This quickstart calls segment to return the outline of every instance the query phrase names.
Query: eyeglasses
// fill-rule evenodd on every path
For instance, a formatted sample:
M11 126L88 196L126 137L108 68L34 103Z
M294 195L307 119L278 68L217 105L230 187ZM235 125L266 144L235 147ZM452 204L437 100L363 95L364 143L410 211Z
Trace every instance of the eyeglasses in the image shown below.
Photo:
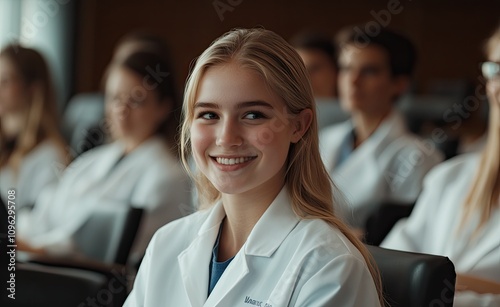
M121 106L127 106L132 109L136 109L141 107L144 105L144 101L130 98L129 99L117 97L115 97L109 101L109 103L118 107Z
M489 61L481 64L481 70L484 77L488 80L493 80L495 79L500 80L500 63Z

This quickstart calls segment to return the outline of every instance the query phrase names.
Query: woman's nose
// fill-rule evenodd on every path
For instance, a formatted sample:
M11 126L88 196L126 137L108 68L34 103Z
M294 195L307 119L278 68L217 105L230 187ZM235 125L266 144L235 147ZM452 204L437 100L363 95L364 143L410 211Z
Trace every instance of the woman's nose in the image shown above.
M112 106L112 112L119 118L117 119L124 120L129 114L130 110L125 102L121 101L116 101Z
M216 141L216 146L228 147L239 146L243 144L243 139L241 133L241 129L237 121L230 119L225 120L221 121Z

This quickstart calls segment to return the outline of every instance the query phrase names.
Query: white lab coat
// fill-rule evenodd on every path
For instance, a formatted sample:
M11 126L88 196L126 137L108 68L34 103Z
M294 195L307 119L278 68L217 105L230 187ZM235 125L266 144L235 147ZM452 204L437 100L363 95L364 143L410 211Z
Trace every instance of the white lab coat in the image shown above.
M0 194L4 203L7 204L8 190L12 189L16 189L15 200L16 211L28 206L34 205L37 198L44 188L53 183L57 182L59 176L65 166L63 153L59 149L52 141L44 141L37 146L25 156L21 163L17 176L11 167L4 167L0 169Z
M350 155L339 167L335 168L340 152L342 142L353 129L353 123L349 121L322 130L320 136L320 148L323 161L333 180L345 196L347 201L346 207L338 208L348 223L360 228L364 228L366 220L370 214L376 210L376 205L382 202L392 202L408 204L414 203L421 190L421 185L424 175L434 166L443 160L443 156L430 141L425 143L421 140L407 131L403 118L397 111L393 111L369 138L353 151Z
M452 159L433 169L425 179L423 191L410 218L399 221L381 245L387 248L446 256L450 258L454 264L457 272L491 280L500 283L500 209L496 208L486 226L473 239L471 236L479 221L478 215L461 227L461 231L457 233L462 216L462 206L478 167L480 154L466 154ZM455 299L455 306L500 306L500 295L480 295L470 292L459 292Z
M208 298L209 276L209 267L213 248L222 220L226 216L221 201L213 207L168 224L156 233L149 246L135 281L134 287L124 306L133 307L181 306L185 307L268 306L276 307L293 306L380 306L372 277L361 254L341 232L320 220L300 220L291 209L291 201L287 191L284 187L254 227L246 242L228 266Z
M137 256L143 254L154 232L163 225L186 214L190 205L190 181L179 163L168 150L163 140L155 137L146 141L127 155L117 164L124 151L122 144L118 142L98 147L84 154L67 167L58 185L42 193L33 210L28 216L24 215L19 217L20 226L19 235L36 247L43 247L54 253L67 253L73 251L71 237L87 219L96 207L112 205L141 207L146 209L132 252Z

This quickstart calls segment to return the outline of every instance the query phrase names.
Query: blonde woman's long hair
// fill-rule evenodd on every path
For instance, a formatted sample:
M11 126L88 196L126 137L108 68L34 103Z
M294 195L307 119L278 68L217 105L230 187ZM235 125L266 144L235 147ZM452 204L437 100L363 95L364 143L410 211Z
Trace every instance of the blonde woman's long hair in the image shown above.
M200 82L208 68L234 61L246 68L252 69L264 79L272 91L285 101L289 113L298 114L305 109L311 109L313 114L313 120L310 127L301 140L295 144L291 144L287 160L285 182L293 202L292 206L295 213L300 217L306 219L321 219L340 230L357 248L365 259L378 291L381 305L384 305L380 276L372 258L365 246L353 234L350 230L334 213L332 182L326 170L320 157L318 131L315 106L311 87L305 67L296 51L282 38L273 32L262 29L236 29L225 34L215 41L197 60L187 81L185 92L183 110L184 120L181 133L181 142L182 160L189 172L189 160L191 156L190 129L194 116L194 105ZM202 173L193 175L202 205L212 204L221 197L220 193Z
M37 146L45 140L51 140L58 148L62 158L69 162L69 156L67 152L67 146L59 130L59 122L55 99L55 94L48 68L46 63L41 54L34 50L17 45L9 45L0 52L0 57L10 62L16 70L25 89L27 108L22 130L15 138L15 140L8 140L2 127L0 117L0 168L8 166L12 168L17 175L23 159L27 155ZM14 146L7 143L14 141Z
M475 214L479 214L479 223L475 231L476 234L489 220L493 211L498 205L500 194L500 106L498 101L495 101L498 97L488 97L490 101L490 108L488 134L486 145L482 152L478 169L476 173L472 186L465 199L462 218L461 227ZM485 49L487 56L491 56L492 52L497 48L500 43L500 27L499 25L493 34L487 41ZM497 80L489 82L500 82Z

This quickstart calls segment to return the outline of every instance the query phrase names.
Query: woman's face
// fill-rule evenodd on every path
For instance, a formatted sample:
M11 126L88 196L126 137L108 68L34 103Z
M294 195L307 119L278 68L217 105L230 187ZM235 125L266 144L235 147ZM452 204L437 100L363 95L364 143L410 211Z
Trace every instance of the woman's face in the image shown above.
M209 68L201 79L194 107L194 117L190 130L193 155L199 169L221 193L228 194L260 193L267 191L279 191L284 184L285 164L291 143L299 141L296 125L301 115L293 117L289 115L284 101L269 89L265 81L255 72L236 63L228 63Z
M154 135L158 128L167 116L169 112L168 102L160 101L158 98L157 93L144 83L140 76L128 69L119 67L112 69L106 83L106 110L110 123L110 127L111 133L114 139L129 141L135 143L139 143Z
M26 105L26 100L25 87L20 76L16 70L12 62L7 57L0 57L0 116L18 112L24 109Z

